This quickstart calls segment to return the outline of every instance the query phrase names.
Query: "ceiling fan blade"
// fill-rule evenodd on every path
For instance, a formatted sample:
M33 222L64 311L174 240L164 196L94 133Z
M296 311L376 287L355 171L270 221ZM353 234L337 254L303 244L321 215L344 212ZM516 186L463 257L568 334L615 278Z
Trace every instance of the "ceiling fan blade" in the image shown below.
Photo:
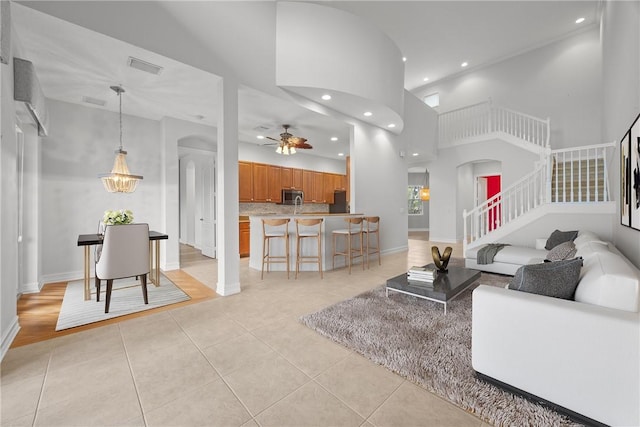
M265 137L268 139L270 139L275 141L280 142L280 140L267 136Z
M301 137L297 137L291 136L293 137L288 138L288 143L292 145L299 146L297 145L303 144L308 140L306 139Z
M312 145L309 144L305 142L293 146L297 149L311 149L313 148Z

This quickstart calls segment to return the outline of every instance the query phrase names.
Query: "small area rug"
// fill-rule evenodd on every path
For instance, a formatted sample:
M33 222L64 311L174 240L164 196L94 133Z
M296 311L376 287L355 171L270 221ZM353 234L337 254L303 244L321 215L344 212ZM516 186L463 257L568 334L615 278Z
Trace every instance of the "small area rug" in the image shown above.
M381 286L312 314L301 317L300 321L317 332L379 364L451 402L461 408L496 426L567 426L576 424L554 411L508 392L476 378L471 362L471 326L472 294L470 289L448 304L447 316L443 312L443 305L399 293L392 293L385 297L385 287ZM480 283L503 286L509 278L502 276L483 273Z
M140 281L133 278L114 280L109 313L104 313L105 302L106 281L102 281L100 302L96 301L94 282L91 278L92 300L84 301L84 280L68 282L56 326L56 331L62 330L138 312L152 309L188 300L191 298L161 273L160 286L156 287L149 281L147 286L149 304L144 304Z

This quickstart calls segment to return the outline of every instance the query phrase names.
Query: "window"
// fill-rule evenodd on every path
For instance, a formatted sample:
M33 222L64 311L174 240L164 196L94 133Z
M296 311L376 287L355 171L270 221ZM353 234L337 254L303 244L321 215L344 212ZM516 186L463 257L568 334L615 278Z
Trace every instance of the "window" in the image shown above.
M435 108L439 106L439 93L434 93L424 97L424 103L433 108Z
M421 185L408 185L408 215L423 215L423 203L420 197L420 190L424 187Z

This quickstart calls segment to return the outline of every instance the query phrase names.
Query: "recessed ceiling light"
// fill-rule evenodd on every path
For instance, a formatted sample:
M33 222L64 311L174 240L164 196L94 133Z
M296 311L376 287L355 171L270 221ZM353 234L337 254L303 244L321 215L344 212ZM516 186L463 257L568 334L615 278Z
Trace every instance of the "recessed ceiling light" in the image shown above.
M423 81L425 81L425 82L429 80L429 78L428 77L424 77Z
M344 153L340 152L342 153L338 153L338 156L344 156Z
M262 135L259 135L258 134L257 139L263 139L266 138Z
M579 24L585 21L585 18L583 17L579 18L574 22L577 24Z
M467 63L466 61L462 63L461 66L462 67L467 67L468 65L468 61Z
M396 125L393 123L391 123L386 126L389 128L395 128Z
M404 57L402 58L403 62L406 62L408 60L406 59L408 58Z
M323 94L321 98L324 100L330 100L332 98L331 95L327 94Z
M366 112L364 112L364 116L368 117L372 116L372 112L368 111Z
M419 156L419 153L413 153L412 156L415 156L413 157L418 156Z
M333 141L338 141L338 137L331 137L330 140Z

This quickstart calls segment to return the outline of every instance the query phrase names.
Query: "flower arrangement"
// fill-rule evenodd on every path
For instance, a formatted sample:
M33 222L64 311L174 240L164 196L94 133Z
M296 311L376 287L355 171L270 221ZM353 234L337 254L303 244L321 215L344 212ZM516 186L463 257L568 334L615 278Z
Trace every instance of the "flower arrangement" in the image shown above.
M128 224L132 222L134 218L132 212L129 210L120 209L122 210L106 210L103 217L103 223L106 225L121 225Z

